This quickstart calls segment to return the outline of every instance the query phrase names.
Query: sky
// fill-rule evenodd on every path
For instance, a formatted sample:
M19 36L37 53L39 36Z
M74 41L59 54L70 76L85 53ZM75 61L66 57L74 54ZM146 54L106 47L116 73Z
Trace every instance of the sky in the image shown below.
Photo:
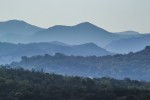
M56 25L68 25L70 26L75 25L82 22L90 22L100 27L112 32L117 32L130 30L137 31L143 33L150 33L150 0L0 0L0 21L4 21L16 19L19 20L23 20L29 23L40 27L47 28Z

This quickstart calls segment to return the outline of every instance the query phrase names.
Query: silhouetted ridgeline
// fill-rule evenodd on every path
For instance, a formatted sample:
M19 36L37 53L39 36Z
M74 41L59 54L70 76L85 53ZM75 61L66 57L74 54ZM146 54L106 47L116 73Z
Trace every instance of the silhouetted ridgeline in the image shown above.
M111 42L111 41L116 40L121 38L123 38L117 35L119 34L114 34L96 26L88 22L86 22L73 26L68 26L58 25L51 27L50 27L47 29L40 28L29 24L23 21L15 20L9 20L11 21L1 22L0 23L0 40L4 42L17 43L22 43L41 42L49 42L50 40L53 41L60 41L66 43L77 44L81 44L91 42L95 43L100 46L104 45ZM84 37L86 38L83 38Z
M150 81L150 47L148 46L143 50L135 53L123 54L119 54L112 56L97 57L95 56L86 57L78 56L66 56L62 54L58 53L53 56L48 55L46 54L43 56L38 56L28 57L24 56L20 62L14 62L9 66L15 67L19 66L27 69L31 69L33 68L38 70L42 69L46 72L52 72L65 75L70 75L90 77L99 77L108 76L116 78L123 78L128 77L132 79L142 80L146 80Z
M134 80L131 80L127 78L123 80L118 80L110 78L94 78L94 79L78 77L71 77L52 74L45 73L41 72L37 72L33 70L32 71L21 69L23 68L16 69L8 68L10 67L1 66L0 69L0 99L3 100L149 100L150 96L150 83L146 82L142 82Z
M118 40L126 38L133 37L143 36L143 34L136 32L132 31L118 32L115 33L106 31L106 30L99 27L88 22L85 22L72 26L57 25L52 27L46 28L48 29L40 28L38 27L27 23L23 21L17 20L8 20L10 21L0 22L0 40L3 42L18 43L22 43L41 42L49 42L50 40L53 41L60 41L66 43L76 44L80 44L92 42L102 47L105 46L115 40Z
M92 55L99 56L109 55L113 54L104 49L100 47L93 43L87 43L79 45L71 45L55 41L53 42L43 42L37 43L21 44L14 44L10 43L0 42L0 64L7 64L12 62L13 61L18 61L20 60L22 56L29 56L42 55L46 54L53 55L58 52L67 55L84 56L94 56Z
M150 34L145 34L143 35L135 37L127 38L126 38L114 41L106 45L105 48L106 49L112 52L119 53L129 53L131 51L136 52L141 50L146 46L150 46Z
M1 42L18 43L28 43L43 42L58 41L71 44L82 44L91 42L98 45L99 46L104 48L111 52L118 53L128 53L132 51L135 52L143 49L145 46L150 45L150 34L144 34L133 31L115 32L117 33L106 31L106 30L99 27L88 22L85 22L72 26L57 25L52 27L46 28L48 29L40 28L38 27L27 23L23 21L15 20L8 20L10 21L0 22L0 40Z

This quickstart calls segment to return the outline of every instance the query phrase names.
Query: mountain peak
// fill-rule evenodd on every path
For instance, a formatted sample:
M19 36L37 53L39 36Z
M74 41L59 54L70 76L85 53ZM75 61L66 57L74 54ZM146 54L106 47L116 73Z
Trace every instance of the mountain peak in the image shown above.
M88 43L77 45L76 46L87 48L95 48L96 50L96 48L100 49L98 48L102 49L102 48L95 44L91 42Z
M28 24L22 20L18 20L14 19L15 20L10 20L2 22L2 23L11 24L24 23Z
M0 30L1 28L0 33L3 34L7 34L5 35L9 34L13 34L12 33L23 35L21 34L26 35L30 35L34 34L34 33L39 31L43 29L34 25L32 25L24 21L20 20L9 20L7 21L0 22Z
M0 25L6 27L8 27L8 25L12 27L25 27L23 28L28 27L29 28L34 27L39 29L43 29L39 27L28 23L22 20L18 20L14 19L15 20L11 20L0 22ZM6 25L7 26L5 26L5 25Z
M135 31L129 30L127 31L121 32L117 32L118 34L127 35L140 35L141 33Z
M81 26L81 24L85 25L94 25L92 23L88 22L84 22L80 23Z
M101 30L101 32L107 32L107 31L89 22L85 22L78 24L73 27L79 28L86 29L84 30L90 29L97 30Z
M91 42L88 43L82 44L80 45L84 45L93 46L97 46L97 45Z
M25 22L22 20L13 19L11 20L5 21L8 22Z
M81 26L79 27L84 26L89 26L98 27L93 24L89 22L84 22L76 25L77 26Z

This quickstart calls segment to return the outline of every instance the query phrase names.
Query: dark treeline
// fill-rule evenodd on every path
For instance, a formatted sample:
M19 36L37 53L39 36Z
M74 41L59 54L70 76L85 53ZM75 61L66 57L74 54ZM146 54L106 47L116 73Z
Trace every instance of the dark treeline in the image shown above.
M24 56L20 62L15 62L10 65L13 67L20 66L24 68L30 69L34 68L39 70L42 69L47 72L52 72L65 75L75 75L89 77L99 77L110 76L118 79L122 79L126 77L128 77L132 79L141 80L146 80L150 81L150 56L150 47L148 46L143 50L135 53L123 54L118 54L111 56L98 57L94 56L85 57L79 56L66 56L62 54L58 53L53 56L47 54L43 56L39 56L29 57Z
M25 70L22 68L14 69L9 67L1 66L0 69L0 100L149 100L150 98L150 83L148 82L132 80L128 78L126 78L123 80L118 80L111 78L104 78L106 77L100 78L95 78L93 79L89 78L65 76L58 75L54 74L50 74L38 71L32 70L33 71Z

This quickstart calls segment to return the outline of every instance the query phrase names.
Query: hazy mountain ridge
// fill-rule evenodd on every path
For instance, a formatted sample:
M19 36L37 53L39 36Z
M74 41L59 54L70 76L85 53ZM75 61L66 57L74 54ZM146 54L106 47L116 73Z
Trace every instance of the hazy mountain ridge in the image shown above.
M0 22L0 34L9 34L7 33L11 34L15 34L14 33L22 35L31 35L36 32L44 29L39 27L38 27L34 25L29 24L23 21L17 20L8 20L10 21Z
M50 40L55 41L60 41L66 43L74 44L78 44L92 42L100 46L103 46L108 43L112 41L113 40L120 39L120 38L117 34L113 34L90 23L86 22L84 23L83 23L73 26L63 26L59 25L51 27L45 30L40 31L34 34L33 37L35 40L40 41L46 41Z
M116 34L120 34L127 35L140 35L141 33L133 31L126 31L122 32L116 32Z
M137 32L133 31L115 32L110 32L103 29L99 27L88 22L85 22L72 26L57 25L46 29L40 28L36 26L32 25L29 24L23 21L15 20L9 20L11 21L0 22L0 40L1 42L18 43L25 43L44 42L59 41L65 43L75 45L89 43L91 42L98 45L99 46L104 48L111 52L120 53L128 53L131 51L135 52L141 50L146 46L149 45L149 34L144 34Z
M71 44L80 44L92 42L102 47L106 45L115 40L118 40L124 38L133 37L137 35L138 34L128 36L128 35L123 34L119 34L111 32L109 32L99 27L88 22L85 22L72 26L57 25L46 29L40 28L36 26L32 25L29 24L23 21L15 20L9 20L11 21L1 22L0 23L0 38L2 42L19 43L24 43L39 42L43 42L58 41ZM132 33L131 31L130 33Z
M119 54L112 56L97 57L95 56L88 57L74 56L67 56L58 53L53 56L48 55L42 56L27 57L23 57L21 61L12 63L11 66L20 66L24 68L31 69L33 68L38 69L42 69L47 72L52 72L61 74L66 75L70 75L90 77L99 77L108 76L118 78L123 78L128 77L132 79L143 80L150 80L150 65L150 46L147 46L145 49L136 53L131 53L123 55L124 54Z
M36 43L22 44L18 44L4 43L0 43L0 61L1 61L0 63L9 63L14 60L14 61L19 59L23 56L29 56L42 55L46 54L53 55L56 53L62 53L66 55L70 55L83 56L93 56L91 55L100 56L109 55L113 54L92 43L88 43L80 45L70 45L59 42L53 41L55 42L46 42ZM8 60L11 59L13 60Z
M10 21L0 22L0 41L3 42L18 43L30 42L29 41L30 35L32 35L36 32L41 31L39 30L43 30L43 28L38 27L34 25L29 24L26 22L19 20L8 20Z
M149 46L150 44L150 35L149 34L145 34L145 35L138 37L134 37L122 39L114 41L104 47L106 49L112 52L119 53L123 53L136 52L142 50L145 46Z

